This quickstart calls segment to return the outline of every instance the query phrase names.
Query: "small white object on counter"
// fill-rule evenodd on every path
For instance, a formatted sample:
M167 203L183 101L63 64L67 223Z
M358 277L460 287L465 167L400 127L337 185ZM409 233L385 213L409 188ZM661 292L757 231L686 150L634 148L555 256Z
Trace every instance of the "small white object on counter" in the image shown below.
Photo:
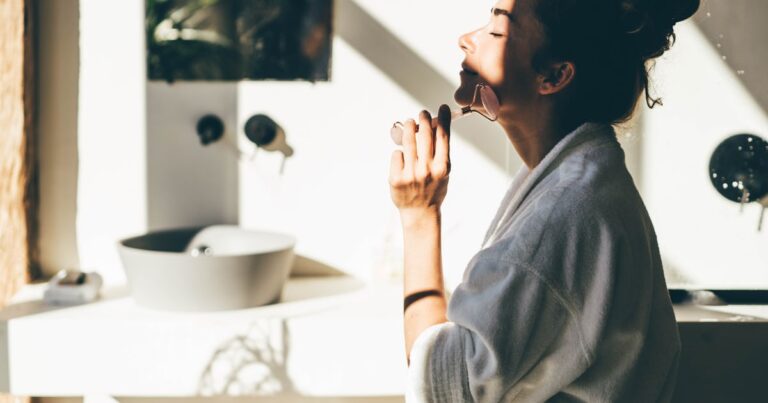
M72 270L61 270L49 281L43 297L44 302L51 305L72 305L85 303L93 301L98 298L103 282L102 276L95 272L84 272Z

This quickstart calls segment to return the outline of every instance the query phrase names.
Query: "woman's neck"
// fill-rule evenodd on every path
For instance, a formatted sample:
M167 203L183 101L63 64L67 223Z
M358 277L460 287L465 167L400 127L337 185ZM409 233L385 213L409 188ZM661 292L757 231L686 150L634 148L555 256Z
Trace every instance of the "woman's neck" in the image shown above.
M567 124L555 118L554 114L539 110L534 113L528 113L518 117L510 118L499 117L499 122L505 131L508 138L512 143L516 151L530 171L537 166L557 143L568 134L577 128L581 124Z

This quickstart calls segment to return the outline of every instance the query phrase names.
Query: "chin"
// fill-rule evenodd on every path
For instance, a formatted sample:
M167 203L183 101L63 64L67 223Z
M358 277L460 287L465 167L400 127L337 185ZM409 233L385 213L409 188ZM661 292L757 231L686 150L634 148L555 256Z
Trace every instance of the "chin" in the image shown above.
M470 86L462 83L462 85L457 88L454 94L454 100L458 105L465 106L469 105L472 101L474 95L474 91L475 85Z

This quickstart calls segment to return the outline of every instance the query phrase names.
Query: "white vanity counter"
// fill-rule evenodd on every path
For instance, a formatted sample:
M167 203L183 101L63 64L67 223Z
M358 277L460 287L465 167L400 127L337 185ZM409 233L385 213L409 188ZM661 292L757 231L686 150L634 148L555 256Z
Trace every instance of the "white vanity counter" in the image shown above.
M80 306L57 308L46 306L41 300L44 284L26 286L14 299L14 303L0 313L0 392L37 396L81 396L91 394L119 396L170 396L241 395L278 392L312 397L379 396L402 396L404 391L405 365L402 325L402 289L399 281L373 285L345 276L291 278L286 285L281 303L252 309L205 313L181 313L150 310L136 305L124 289L107 289L100 301ZM768 306L741 305L713 306L677 305L675 309L683 340L679 395L693 400L695 389L713 397L718 393L698 384L708 381L714 389L731 382L748 382L750 377L768 376Z
M285 285L282 303L251 309L202 313L161 312L137 306L124 288L106 290L101 301L74 307L52 308L40 301L45 284L26 286L14 299L14 304L0 312L0 392L37 396L79 396L93 394L120 396L155 396L236 395L278 391L309 396L394 396L403 394L405 363L401 311L402 289L398 284L368 285L348 276L293 278Z

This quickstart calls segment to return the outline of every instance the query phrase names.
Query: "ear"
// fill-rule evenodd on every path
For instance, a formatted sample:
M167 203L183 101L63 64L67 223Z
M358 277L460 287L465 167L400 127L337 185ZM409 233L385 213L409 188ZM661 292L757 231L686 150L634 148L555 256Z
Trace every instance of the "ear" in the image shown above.
M571 61L552 63L547 70L540 75L540 79L538 92L542 95L550 95L563 91L571 82L575 75L575 66Z

